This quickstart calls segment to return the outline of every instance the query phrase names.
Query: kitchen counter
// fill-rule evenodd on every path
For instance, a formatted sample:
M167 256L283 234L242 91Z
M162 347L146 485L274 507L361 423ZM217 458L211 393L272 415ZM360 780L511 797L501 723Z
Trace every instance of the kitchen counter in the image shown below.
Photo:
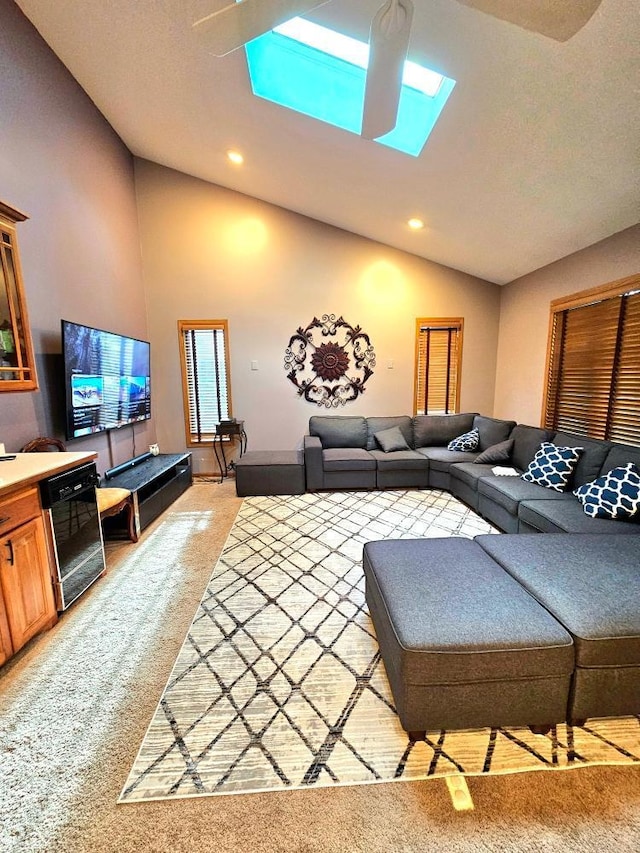
M18 487L27 486L38 482L48 477L70 469L82 464L93 461L97 458L97 452L36 452L32 453L17 453L15 460L5 461L0 461L0 498L12 492Z

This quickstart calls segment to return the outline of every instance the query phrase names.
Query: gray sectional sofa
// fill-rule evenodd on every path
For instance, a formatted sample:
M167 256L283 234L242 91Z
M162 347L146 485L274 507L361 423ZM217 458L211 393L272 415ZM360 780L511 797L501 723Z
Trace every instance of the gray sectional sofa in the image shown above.
M628 715L640 713L640 547L629 535L640 534L640 517L624 521L589 517L572 491L629 462L640 467L640 449L469 413L444 416L357 417L313 416L303 443L307 490L377 488L446 488L505 533L517 535L370 542L365 545L363 559L368 604L401 723L414 739L424 737L426 730L528 725L541 734L562 720L578 723L589 717ZM563 448L580 448L570 477L563 492L522 478L544 441ZM480 441L474 451L448 450L449 441L475 429ZM510 477L494 474L496 464L516 470Z
M312 416L309 422L309 434L304 437L304 456L307 492L331 489L437 488L448 490L501 530L510 533L617 533L627 535L640 535L640 520L624 521L588 517L572 490L630 461L640 466L640 448L553 431L470 413L451 415L370 417L352 416ZM568 489L561 492L524 480L519 476L497 476L492 472L496 464L511 467L520 473L526 470L544 440L563 446L583 448ZM451 451L446 448L451 440L475 428L479 434L479 445L475 451ZM509 443L509 455L503 462L477 462L485 451L505 442ZM377 437L398 429L407 447L383 450Z
M380 488L449 488L449 474L451 463L473 461L481 451L507 438L516 423L481 416L475 413L448 415L368 417L354 416L312 416L309 422L309 434L303 439L308 492L329 489ZM449 451L445 448L451 440L475 427L479 430L480 440L478 452ZM407 446L398 450L383 450L376 438L378 434L398 427Z

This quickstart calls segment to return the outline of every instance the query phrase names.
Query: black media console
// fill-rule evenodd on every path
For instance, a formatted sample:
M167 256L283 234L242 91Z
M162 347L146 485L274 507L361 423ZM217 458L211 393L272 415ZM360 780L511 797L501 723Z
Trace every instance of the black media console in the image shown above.
M132 491L136 523L139 532L154 520L192 484L191 453L153 455L146 453L105 472L103 486L124 488Z

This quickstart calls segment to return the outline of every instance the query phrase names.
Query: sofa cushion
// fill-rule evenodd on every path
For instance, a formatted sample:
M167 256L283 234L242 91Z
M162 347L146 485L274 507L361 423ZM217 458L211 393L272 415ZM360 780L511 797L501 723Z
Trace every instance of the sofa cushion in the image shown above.
M514 441L511 461L514 467L523 472L532 460L542 441L550 441L554 432L545 429L519 424L514 427L510 436Z
M451 477L458 479L473 489L477 489L477 485L480 477L491 476L493 466L490 464L479 464L476 462L463 461L465 462L459 462L451 466L450 471Z
M375 437L376 433L386 430L393 427L399 427L406 442L409 447L413 448L413 421L411 417L406 416L388 416L370 417L366 418L367 432L367 442L366 449L370 450L379 449L379 445Z
M487 417L480 415L476 415L473 422L474 428L478 429L479 435L479 449L482 451L507 439L516 425L516 421L498 419Z
M472 452L458 451L451 451L446 448L440 447L425 447L415 451L429 460L429 465L435 470L447 472L452 464L466 462L472 462L475 458L476 454Z
M312 416L309 421L309 433L320 438L323 449L332 448L365 448L367 444L367 425L364 417L354 416Z
M584 512L591 517L618 519L622 520L631 518L637 515L640 508L640 472L633 462L616 468L597 478L593 481L585 484L574 490L574 494L582 504Z
M323 466L325 471L362 470L371 470L376 468L376 460L371 453L363 449L357 448L332 448L323 451Z
M375 438L381 450L386 453L394 451L411 450L402 432L399 427L395 426L375 433Z
M632 461L640 469L640 447L633 446L622 444L612 444L604 461L601 469L600 474L605 473L616 467L622 466Z
M377 463L378 470L383 471L406 470L428 470L429 466L429 460L423 455L414 450L410 450L387 452L379 450L374 450L370 451L371 456L374 457Z
M527 469L522 475L522 479L532 483L536 483L559 492L566 490L582 449L575 447L563 447L547 442L542 442L540 447Z
M611 442L602 440L588 438L565 432L559 432L554 435L553 444L568 447L582 447L582 451L575 467L572 482L575 487L594 480L601 472L604 461L611 447Z
M462 451L466 452L475 451L479 443L479 434L477 429L474 428L468 432L458 436L448 443L447 449L451 451Z
M519 520L529 527L544 533L583 533L606 534L613 533L627 535L640 534L640 524L610 519L594 518L587 516L578 500L572 498L567 500L553 501L536 499L523 501L519 504L518 513ZM551 491L547 494L560 494ZM567 493L562 493L568 497Z
M505 462L510 460L511 455L514 443L512 439L508 439L488 447L474 460L478 464L494 464L500 462Z
M567 500L577 505L577 501L570 492L558 492L524 480L520 477L500 476L492 476L482 477L478 482L478 492L504 508L513 516L517 515L519 503L524 500Z
M512 536L481 535L474 540L535 597L573 636L576 649L576 662L579 667L630 666L640 664L640 552L636 541L627 537L594 535L571 536L569 542L564 534L539 536L538 534Z
M413 420L414 440L413 448L425 447L446 446L453 438L472 429L475 413L467 413L463 414L439 415L423 415L415 416Z

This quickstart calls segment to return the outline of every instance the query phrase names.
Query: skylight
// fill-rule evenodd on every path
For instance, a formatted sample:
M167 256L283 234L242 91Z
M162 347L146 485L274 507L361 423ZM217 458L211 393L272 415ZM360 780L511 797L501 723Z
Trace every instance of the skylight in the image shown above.
M302 18L294 18L245 46L253 93L258 96L356 134L360 134L369 45ZM408 60L405 64L397 126L394 130L375 141L414 156L419 155L455 85L455 81Z
M358 40L316 24L303 18L296 17L273 29L275 32L336 58L350 63L366 70L368 66L369 54L369 45ZM436 95L443 81L443 76L414 62L406 61L403 76L403 84L418 90L431 97Z

